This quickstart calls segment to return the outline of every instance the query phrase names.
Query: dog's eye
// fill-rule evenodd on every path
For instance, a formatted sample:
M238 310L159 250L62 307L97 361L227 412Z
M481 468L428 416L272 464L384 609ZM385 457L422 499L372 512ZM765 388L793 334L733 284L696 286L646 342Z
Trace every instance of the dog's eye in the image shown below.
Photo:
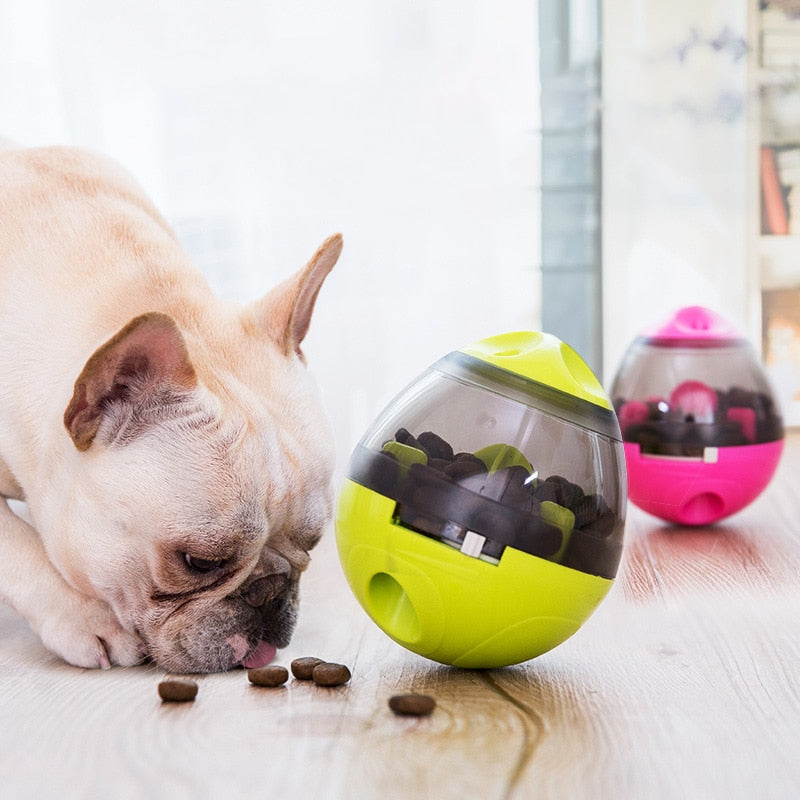
M218 560L206 559L193 556L188 553L184 553L183 556L185 562L189 568L198 573L209 573L220 567L225 563L224 560Z

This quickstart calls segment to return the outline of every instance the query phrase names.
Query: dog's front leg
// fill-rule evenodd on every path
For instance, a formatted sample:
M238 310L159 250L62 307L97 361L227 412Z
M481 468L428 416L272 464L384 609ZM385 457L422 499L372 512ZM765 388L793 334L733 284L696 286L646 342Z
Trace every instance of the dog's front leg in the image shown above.
M29 622L46 647L73 665L89 668L107 668L114 664L129 666L140 662L145 654L142 641L122 628L113 612L105 602L87 596L72 588L53 567L35 530L11 510L6 501L0 497L0 596Z

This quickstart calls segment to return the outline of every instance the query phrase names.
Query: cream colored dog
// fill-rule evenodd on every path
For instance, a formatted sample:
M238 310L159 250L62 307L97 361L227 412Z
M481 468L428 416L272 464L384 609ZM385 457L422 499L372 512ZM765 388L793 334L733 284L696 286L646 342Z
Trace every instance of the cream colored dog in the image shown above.
M129 176L105 159L73 149L0 149L0 495L26 501L32 525L0 502L0 594L27 619L47 647L72 664L88 667L135 664L148 656L171 671L200 672L264 665L287 643L295 625L299 577L331 514L332 437L300 351L320 286L341 253L341 236L328 238L305 268L244 310L217 300L160 215Z

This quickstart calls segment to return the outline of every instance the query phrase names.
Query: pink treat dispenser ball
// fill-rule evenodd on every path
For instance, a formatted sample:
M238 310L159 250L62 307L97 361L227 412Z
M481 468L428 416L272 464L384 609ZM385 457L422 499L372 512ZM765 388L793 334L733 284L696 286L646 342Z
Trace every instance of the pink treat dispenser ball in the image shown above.
M614 379L610 393L619 419L627 465L629 499L640 508L660 518L683 525L706 525L727 517L748 505L766 488L777 467L783 447L783 424L769 381L751 345L723 317L701 306L683 307L664 324L641 333L631 344Z

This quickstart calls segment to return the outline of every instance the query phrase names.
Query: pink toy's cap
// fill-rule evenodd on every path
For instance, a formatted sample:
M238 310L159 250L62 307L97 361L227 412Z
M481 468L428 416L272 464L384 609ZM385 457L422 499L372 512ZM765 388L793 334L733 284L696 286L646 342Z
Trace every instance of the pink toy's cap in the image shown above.
M683 342L690 342L709 345L719 342L729 342L743 339L741 335L734 326L717 313L701 306L689 306L680 309L664 323L643 332L642 336L656 342L667 344L677 344Z

